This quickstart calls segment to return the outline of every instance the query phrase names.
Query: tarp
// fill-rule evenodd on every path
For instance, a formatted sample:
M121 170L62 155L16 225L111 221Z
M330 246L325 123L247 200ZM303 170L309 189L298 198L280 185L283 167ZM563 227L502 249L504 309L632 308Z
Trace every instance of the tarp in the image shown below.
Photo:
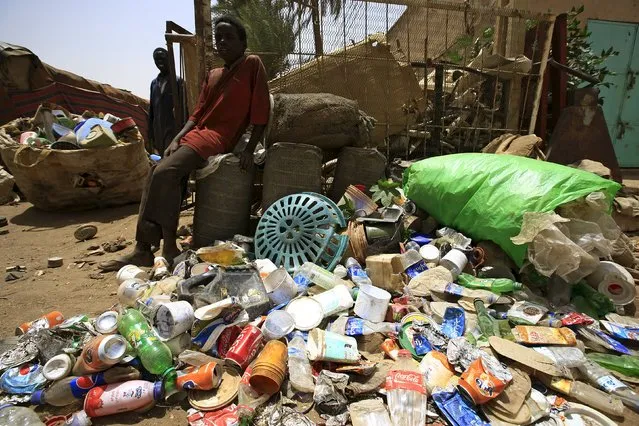
M148 101L127 91L112 87L51 66L43 62L29 49L0 41L0 124L4 124L16 118L33 115L41 103L46 102L55 103L66 108L72 112L81 114L84 110L91 110L95 112L109 112L120 117L132 117L145 138L147 137L147 121Z
M471 153L466 153L428 158L414 164L404 172L404 190L407 197L432 216L442 225L452 227L477 241L490 240L499 245L521 267L526 253L527 245L515 246L510 239L519 234L525 212L549 212L561 205L578 199L596 191L603 191L611 204L615 194L620 188L619 184L588 172L556 164L518 156Z

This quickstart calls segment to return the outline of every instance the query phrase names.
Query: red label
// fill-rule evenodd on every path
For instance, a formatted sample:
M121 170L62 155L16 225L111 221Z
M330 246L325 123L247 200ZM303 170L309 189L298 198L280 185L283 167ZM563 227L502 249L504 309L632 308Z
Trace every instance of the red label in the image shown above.
M420 372L401 370L391 370L386 378L385 389L388 391L398 389L408 390L418 392L425 395L426 391L423 380L423 376Z

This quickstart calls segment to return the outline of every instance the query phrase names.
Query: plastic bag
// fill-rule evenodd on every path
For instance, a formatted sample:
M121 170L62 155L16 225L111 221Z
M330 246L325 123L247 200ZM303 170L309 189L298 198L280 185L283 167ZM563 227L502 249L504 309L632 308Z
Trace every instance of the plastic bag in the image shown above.
M571 283L577 282L594 272L599 264L599 258L585 251L565 234L570 232L565 227L559 228L570 220L553 213L528 212L523 215L523 221L520 234L511 239L513 243L520 245L528 244L528 259L540 274L549 277L554 274Z
M467 153L433 157L413 164L404 174L404 189L406 196L422 209L426 211L440 223L455 229L476 241L491 240L498 244L521 267L525 257L526 245L517 246L509 239L519 233L525 212L551 212L559 206L599 191L604 195L606 208L610 207L614 194L621 188L618 183L601 178L591 173L548 162L544 162L517 156Z

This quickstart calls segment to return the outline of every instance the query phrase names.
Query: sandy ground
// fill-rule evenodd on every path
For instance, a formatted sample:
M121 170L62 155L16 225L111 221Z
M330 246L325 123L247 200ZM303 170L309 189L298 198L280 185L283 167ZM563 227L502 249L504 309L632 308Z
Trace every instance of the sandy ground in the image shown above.
M137 205L82 212L62 213L44 212L35 208L31 204L23 202L16 206L0 206L0 215L9 219L8 234L0 236L0 260L2 276L0 283L0 336L12 336L16 326L24 322L35 319L52 310L60 310L67 318L80 313L95 316L107 310L117 301L115 273L107 273L100 279L93 279L88 276L98 272L96 265L85 264L80 270L71 264L76 261L100 261L116 257L127 251L99 256L86 257L88 247L114 240L121 236L129 240L134 239ZM166 426L187 424L185 409L178 407L157 407L145 414L130 413L94 419L94 425L126 425L133 424ZM73 236L74 229L82 223L92 223L98 226L98 234L91 241L77 242ZM4 283L4 267L23 264L28 269L21 280ZM52 410L40 408L36 410L43 415L71 413L79 409L80 404ZM47 257L60 256L64 258L64 264L61 268L47 269ZM43 276L35 276L38 270L45 271ZM189 222L188 212L182 221Z
M80 313L95 316L107 310L117 302L115 273L108 273L97 279L89 277L98 272L97 266L87 263L80 269L71 264L76 261L98 262L116 257L127 251L99 256L87 257L88 248L123 237L130 241L134 239L137 205L82 212L44 212L35 208L29 203L24 202L14 206L0 206L0 215L9 219L8 234L0 236L0 262L2 267L24 265L28 270L20 280L9 282L0 281L0 337L13 335L15 327L24 322L35 319L52 310L60 310L67 318ZM146 414L132 413L93 419L95 425L186 425L186 410L190 407L185 401L181 407L167 407L157 406ZM74 229L82 223L92 223L98 226L99 232L91 241L77 242L73 236ZM81 408L79 404L60 408L41 407L36 410L43 418L51 415L69 414ZM64 264L61 268L47 269L47 257L60 256L64 258ZM639 416L626 408L626 416L622 425L639 425ZM182 224L192 222L191 212L186 211L181 219ZM44 275L36 276L37 271L44 271Z

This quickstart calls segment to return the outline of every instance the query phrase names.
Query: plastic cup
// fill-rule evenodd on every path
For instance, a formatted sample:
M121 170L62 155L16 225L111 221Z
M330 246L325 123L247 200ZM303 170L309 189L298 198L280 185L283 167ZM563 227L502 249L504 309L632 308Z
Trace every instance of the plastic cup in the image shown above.
M261 329L264 336L267 341L274 340L279 340L291 332L295 327L295 322L293 317L288 312L280 310L276 310L268 314L264 323Z
M277 340L271 340L265 346L256 359L253 368L251 376L249 380L251 387L260 393L271 395L279 390L286 374L287 358L288 358L287 345L281 341Z
M340 284L331 289L318 294L312 297L315 300L321 305L324 317L329 316L352 307L354 303L353 299L349 290L345 285Z
M362 318L375 323L382 322L384 321L391 297L391 294L385 290L371 285L363 285L359 287L359 291L354 310L355 314Z
M309 332L307 348L309 360L314 361L318 360L339 362L340 363L355 363L359 361L360 357L358 350L357 342L355 338L315 328Z
M263 281L263 282L269 298L274 305L286 304L297 295L297 287L293 279L285 269L280 268L270 273Z
M116 278L119 284L120 284L129 279L139 279L144 281L149 279L148 273L135 265L125 265L120 269L116 275Z
M441 259L440 264L450 271L456 277L463 271L467 264L468 260L464 252L456 249L452 249Z

